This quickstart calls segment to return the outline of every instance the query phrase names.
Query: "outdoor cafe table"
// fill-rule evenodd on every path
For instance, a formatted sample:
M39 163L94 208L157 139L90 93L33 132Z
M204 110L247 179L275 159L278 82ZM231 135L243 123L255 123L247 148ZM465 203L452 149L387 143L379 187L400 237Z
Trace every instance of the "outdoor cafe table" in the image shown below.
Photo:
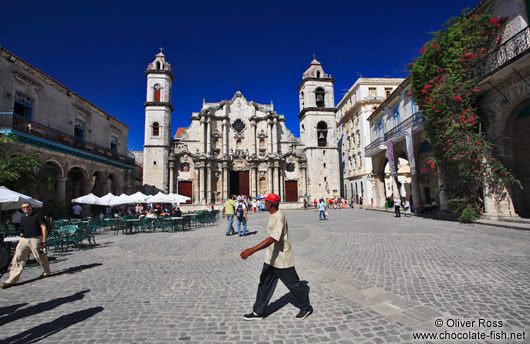
M126 221L129 226L128 227L128 233L127 232L123 234L131 234L133 233L133 227L139 225L141 220L139 219L127 219Z

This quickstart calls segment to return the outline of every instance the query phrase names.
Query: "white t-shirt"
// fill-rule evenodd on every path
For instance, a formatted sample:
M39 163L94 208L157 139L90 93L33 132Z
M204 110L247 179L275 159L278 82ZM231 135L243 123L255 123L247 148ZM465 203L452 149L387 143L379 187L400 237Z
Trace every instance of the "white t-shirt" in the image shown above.
M287 221L284 215L279 211L278 211L270 216L267 229L267 236L276 240L275 242L266 248L265 263L273 266L277 268L288 268L294 266L294 261L292 255L292 250L289 237Z

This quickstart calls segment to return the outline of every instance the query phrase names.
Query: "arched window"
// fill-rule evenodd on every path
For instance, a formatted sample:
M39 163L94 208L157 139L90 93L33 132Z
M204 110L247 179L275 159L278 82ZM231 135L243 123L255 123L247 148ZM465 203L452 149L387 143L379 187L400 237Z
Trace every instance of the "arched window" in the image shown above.
M325 92L323 88L320 87L315 90L316 104L317 107L325 107Z
M328 128L326 123L322 121L317 124L317 130L318 146L321 147L326 147L327 145L327 138Z
M158 60L155 65L155 67L158 71L160 68L160 63Z
M320 78L320 74L321 75L320 71L317 71L316 73L316 77L319 78Z
M84 123L77 121L74 127L74 134L75 138L80 139L84 139Z
M156 102L160 102L160 90L161 88L159 84L155 84L153 88L154 90L154 94L153 101Z
M152 126L152 136L159 136L160 132L160 127L158 122L154 122Z

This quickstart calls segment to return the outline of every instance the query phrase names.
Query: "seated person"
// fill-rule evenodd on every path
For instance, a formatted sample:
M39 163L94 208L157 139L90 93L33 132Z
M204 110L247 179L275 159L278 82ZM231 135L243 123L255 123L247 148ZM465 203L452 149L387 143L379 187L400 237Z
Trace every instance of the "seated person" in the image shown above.
M178 206L175 210L175 216L178 217L182 217L182 212Z
M154 212L150 209L149 209L146 215L146 218L155 218L157 217L155 213L152 213Z

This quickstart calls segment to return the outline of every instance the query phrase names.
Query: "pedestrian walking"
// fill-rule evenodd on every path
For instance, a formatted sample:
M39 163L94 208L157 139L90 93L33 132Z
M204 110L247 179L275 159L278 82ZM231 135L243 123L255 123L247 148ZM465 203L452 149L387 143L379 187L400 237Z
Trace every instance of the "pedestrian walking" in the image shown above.
M233 223L236 204L235 199L236 195L232 195L232 199L227 200L224 204L223 211L222 209L222 214L223 218L227 217L228 224L225 236L233 235L235 232L233 227Z
M326 220L326 204L324 200L322 199L321 198L319 205L319 220L323 220L322 219Z
M244 236L246 235L247 225L247 210L245 205L243 201L239 201L237 205L235 210L235 214L237 221L237 232L239 237ZM241 224L243 224L243 232L241 232Z
M396 199L395 197L394 203L395 213L395 217L401 217L400 211L401 201L401 200L398 196Z
M285 217L279 210L280 196L270 193L265 200L265 210L269 211L270 215L267 230L267 238L256 246L248 248L241 252L240 256L244 260L259 250L266 249L265 258L261 274L255 303L252 312L243 316L244 320L250 321L263 319L268 305L276 287L279 278L289 290L296 300L300 310L295 319L302 320L312 314L313 310L309 300L309 290L300 280L295 268L294 263L287 222Z
M19 279L30 253L32 254L44 271L39 278L44 278L51 275L49 264L46 254L46 238L47 234L46 227L44 220L39 214L33 212L31 204L26 202L21 207L24 214L21 219L20 226L20 239L17 245L15 253L11 263L10 275L7 281L0 286L3 289L13 286Z

